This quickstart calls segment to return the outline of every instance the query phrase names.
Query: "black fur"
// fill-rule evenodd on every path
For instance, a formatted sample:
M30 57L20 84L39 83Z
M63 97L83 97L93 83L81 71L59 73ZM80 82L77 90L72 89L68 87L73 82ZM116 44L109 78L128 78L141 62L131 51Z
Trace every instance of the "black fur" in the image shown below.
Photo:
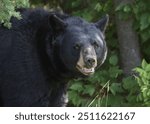
M1 25L0 28L0 106L65 106L67 101L67 96L66 92L67 88L67 82L72 78L81 76L77 70L73 67L77 61L79 54L75 53L73 57L66 53L65 52L64 56L68 55L70 60L69 63L65 64L62 59L62 55L61 50L64 46L66 49L70 49L72 47L65 46L61 43L65 33L65 25L57 23L53 16L55 16L62 20L68 25L77 25L82 28L90 24L79 18L57 13L51 13L41 9L32 10L28 9L29 10L21 10L22 18L20 21L15 18L11 18L12 28L9 30ZM101 50L101 58L106 50L106 46L104 45ZM70 31L75 31L71 27ZM95 28L92 29L95 30Z

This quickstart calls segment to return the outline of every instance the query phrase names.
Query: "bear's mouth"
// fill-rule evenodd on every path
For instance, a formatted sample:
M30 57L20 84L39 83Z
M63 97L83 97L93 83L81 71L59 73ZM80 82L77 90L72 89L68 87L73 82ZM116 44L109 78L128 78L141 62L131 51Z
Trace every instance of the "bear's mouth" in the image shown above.
M94 74L96 66L97 66L97 61L95 56L95 58L92 56L94 59L95 60L95 64L88 66L86 62L85 64L85 58L88 56L83 54L83 50L80 52L80 56L78 61L77 62L76 67L78 71L82 73L82 74L86 76L90 76L90 75Z
M81 66L77 64L76 68L83 74L87 76L90 75L91 75L95 72L95 68L94 67L90 68L82 67Z

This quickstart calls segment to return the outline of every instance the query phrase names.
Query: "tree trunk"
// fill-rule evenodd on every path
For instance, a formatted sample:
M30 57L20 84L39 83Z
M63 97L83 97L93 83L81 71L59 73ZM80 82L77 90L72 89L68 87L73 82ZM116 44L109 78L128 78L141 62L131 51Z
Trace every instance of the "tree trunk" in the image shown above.
M132 75L133 73L132 69L140 65L141 63L141 58L139 44L138 40L138 36L136 32L134 31L133 26L133 19L131 16L130 18L126 20L120 19L118 14L116 14L116 21L118 37L120 50L121 62L121 66L125 75L125 76ZM133 2L133 0L114 0L115 9L118 5L123 4L132 4Z

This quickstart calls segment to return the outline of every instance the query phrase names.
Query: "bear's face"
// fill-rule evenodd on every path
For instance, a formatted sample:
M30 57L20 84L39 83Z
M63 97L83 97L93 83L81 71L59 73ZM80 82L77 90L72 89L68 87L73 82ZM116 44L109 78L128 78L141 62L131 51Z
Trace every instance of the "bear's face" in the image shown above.
M108 21L108 17L105 17L98 22L96 23L89 23L79 18L71 18L65 21L63 21L61 19L61 23L63 22L63 30L57 38L57 41L59 45L59 52L62 61L66 68L72 72L78 73L83 75L88 76L94 73L97 68L103 63L106 58L107 50L105 41L104 36L105 27L106 27Z

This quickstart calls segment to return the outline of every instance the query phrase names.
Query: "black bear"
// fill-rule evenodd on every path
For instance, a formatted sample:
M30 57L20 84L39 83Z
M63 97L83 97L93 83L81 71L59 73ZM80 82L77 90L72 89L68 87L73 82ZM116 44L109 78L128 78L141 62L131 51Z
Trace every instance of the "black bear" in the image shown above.
M92 75L99 67L104 61L106 57L107 51L105 40L104 33L108 20L108 16L106 16L97 22L95 23L90 23L78 17L70 16L66 14L62 14L54 12L48 12L44 10L40 9L25 9L20 11L22 16L22 20L18 20L15 18L11 18L12 28L7 30L1 23L0 28L0 106L56 106L66 106L67 102L67 87L68 81L74 78L82 77L86 77Z

